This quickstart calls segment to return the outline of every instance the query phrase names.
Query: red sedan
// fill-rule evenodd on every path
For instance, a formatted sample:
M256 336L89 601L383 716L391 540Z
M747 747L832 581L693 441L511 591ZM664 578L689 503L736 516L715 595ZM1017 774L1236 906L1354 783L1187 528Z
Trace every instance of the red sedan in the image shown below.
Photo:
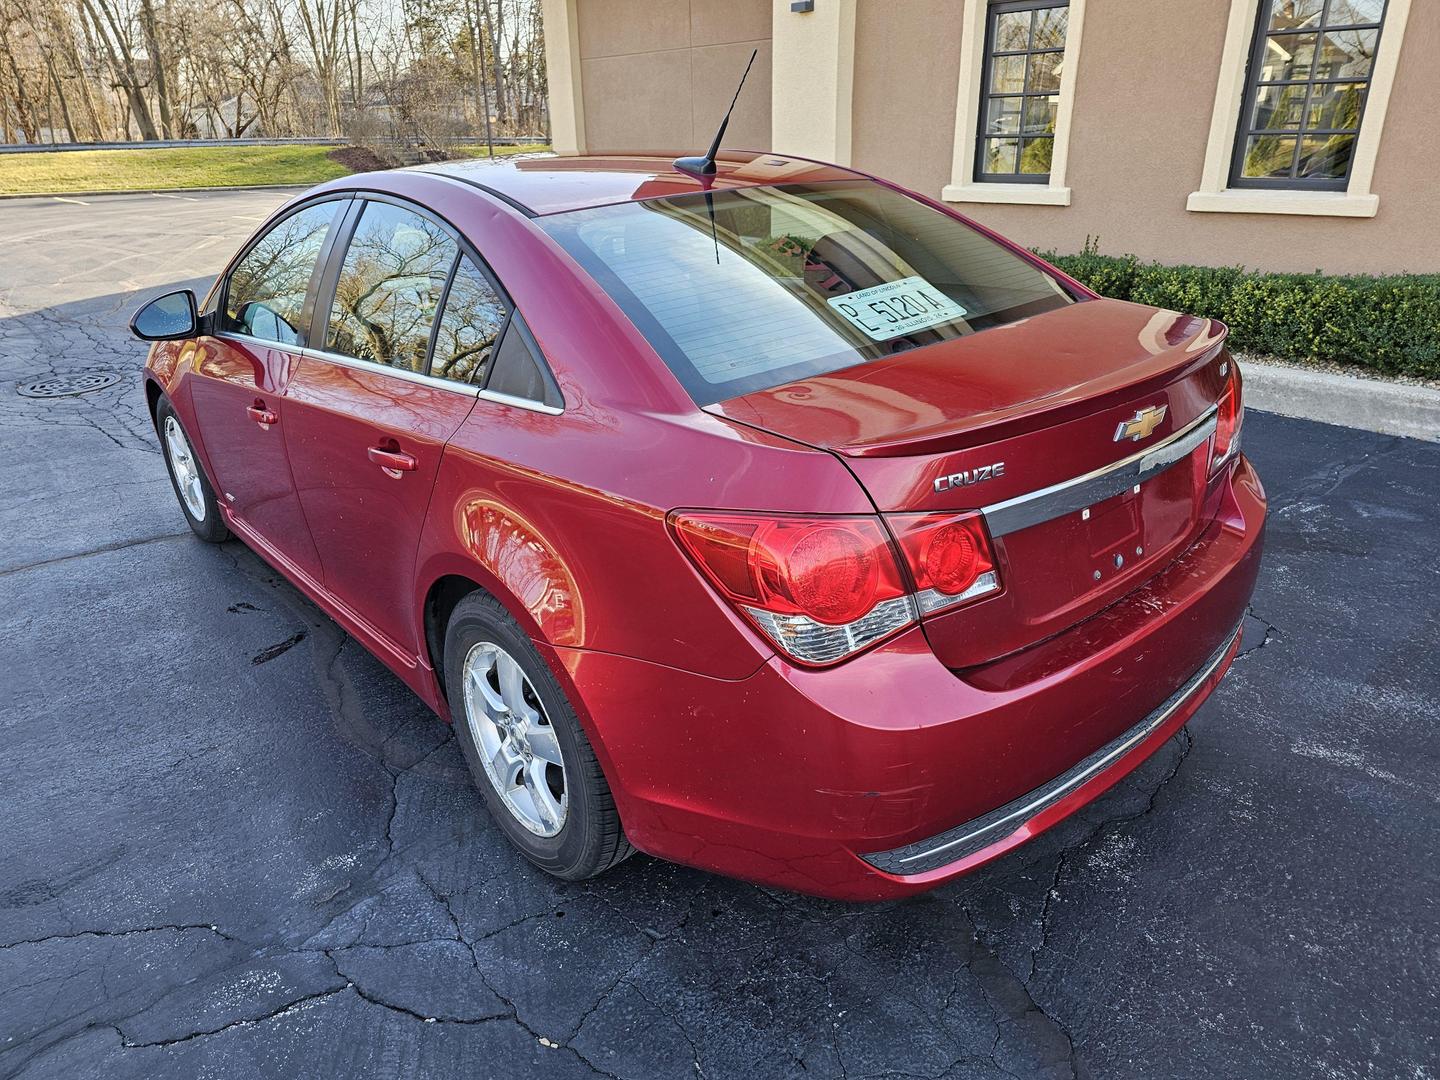
M926 889L996 858L1096 798L1171 736L1210 693L1231 662L1260 562L1266 496L1240 448L1241 385L1222 324L1104 298L946 207L871 176L792 157L732 153L701 177L656 158L584 158L442 165L335 180L291 201L254 233L201 303L183 291L142 307L131 328L154 345L145 370L148 399L184 515L203 540L239 536L450 720L495 822L532 862L565 879L592 876L638 850L727 874L835 898L883 898Z

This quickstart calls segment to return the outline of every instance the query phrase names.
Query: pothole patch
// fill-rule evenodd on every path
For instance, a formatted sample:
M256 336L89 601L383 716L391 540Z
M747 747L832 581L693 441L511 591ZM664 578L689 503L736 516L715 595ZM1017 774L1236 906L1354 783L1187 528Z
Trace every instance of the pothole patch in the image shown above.
M123 376L114 372L96 371L48 375L21 381L16 385L17 393L22 397L43 399L82 395L102 390L119 382Z

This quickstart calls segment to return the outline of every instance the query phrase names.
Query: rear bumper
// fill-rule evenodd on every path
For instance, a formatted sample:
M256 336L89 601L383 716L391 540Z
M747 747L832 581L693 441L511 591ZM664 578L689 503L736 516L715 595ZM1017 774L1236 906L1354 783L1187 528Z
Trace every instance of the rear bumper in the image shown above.
M951 866L1004 841L1101 776L1160 731L1173 732L1179 725L1176 721L1183 714L1187 717L1215 684L1237 651L1241 635L1238 627L1203 666L1152 713L1053 780L999 808L938 835L893 850L862 855L864 860L879 870L895 876L916 876Z
M1131 595L1061 635L983 667L953 673L939 662L918 628L833 670L803 670L774 657L747 679L726 682L618 656L557 649L554 658L568 670L603 758L629 838L640 848L659 857L777 886L844 899L880 899L925 890L989 862L1078 810L1130 772L1180 728L1214 689L1239 648L1237 629L1253 591L1263 542L1265 496L1243 456L1234 467L1215 520L1190 549Z

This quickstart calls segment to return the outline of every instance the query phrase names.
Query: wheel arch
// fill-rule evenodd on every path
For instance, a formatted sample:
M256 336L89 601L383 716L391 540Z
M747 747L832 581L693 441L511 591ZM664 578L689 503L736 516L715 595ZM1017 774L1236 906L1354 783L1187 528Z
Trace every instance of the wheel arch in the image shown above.
M445 683L444 662L445 634L451 614L465 596L478 591L490 596L499 602L531 640L542 646L551 645L531 613L505 585L480 564L457 556L441 556L429 561L418 578L425 583L419 612L421 636L426 652L425 658L435 674L440 700L448 705Z
M148 410L152 425L158 432L158 407L160 399L164 394L164 390L156 378L147 372L144 382Z
M570 671L555 652L555 644L546 637L533 615L504 584L497 580L481 565L451 556L432 560L420 579L428 582L424 590L420 613L422 634L427 659L434 674L438 704L452 724L456 719L449 702L444 669L445 634L451 614L464 598L476 592L491 596L510 614L525 635L531 639L575 711L618 801L626 801L625 793L616 789L614 764L593 716Z
M426 592L422 608L422 627L428 662L434 672L440 697L449 705L444 668L444 649L446 629L456 606L467 596L477 591L493 595L491 591L473 579L457 573L447 573L432 582Z

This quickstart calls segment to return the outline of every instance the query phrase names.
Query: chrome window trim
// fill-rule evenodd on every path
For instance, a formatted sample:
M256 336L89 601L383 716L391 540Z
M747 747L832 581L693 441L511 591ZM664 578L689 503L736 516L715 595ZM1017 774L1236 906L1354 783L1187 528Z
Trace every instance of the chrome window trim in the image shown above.
M481 399L547 415L558 416L564 413L564 408L487 389L479 389L477 395Z
M438 389L447 390L466 396L477 397L480 392L480 387L374 362L309 347L293 350L300 355L313 359L337 364L358 370L378 372L406 381Z
M1133 727L1044 786L997 809L929 839L900 848L860 856L866 861L889 874L923 874L970 855L1012 834L1020 822L1027 820L1055 803L1099 774L1163 725L1176 711L1189 702L1207 679L1219 668L1241 635L1242 627L1238 626L1224 638L1218 650L1164 702Z
M442 378L316 349L285 345L240 334L227 333L212 335L222 340L232 340L265 348L269 348L364 371L372 371L422 385L546 415L559 416L565 412L562 408Z
M1217 421L1217 407L1212 405L1193 422L1155 446L1081 476L983 507L981 511L992 537L1000 537L1071 513L1075 513L1122 493L1178 463L1213 436Z
M289 344L232 331L218 331L212 334L206 335L222 341L230 341L299 355L303 350L303 346L296 344Z

